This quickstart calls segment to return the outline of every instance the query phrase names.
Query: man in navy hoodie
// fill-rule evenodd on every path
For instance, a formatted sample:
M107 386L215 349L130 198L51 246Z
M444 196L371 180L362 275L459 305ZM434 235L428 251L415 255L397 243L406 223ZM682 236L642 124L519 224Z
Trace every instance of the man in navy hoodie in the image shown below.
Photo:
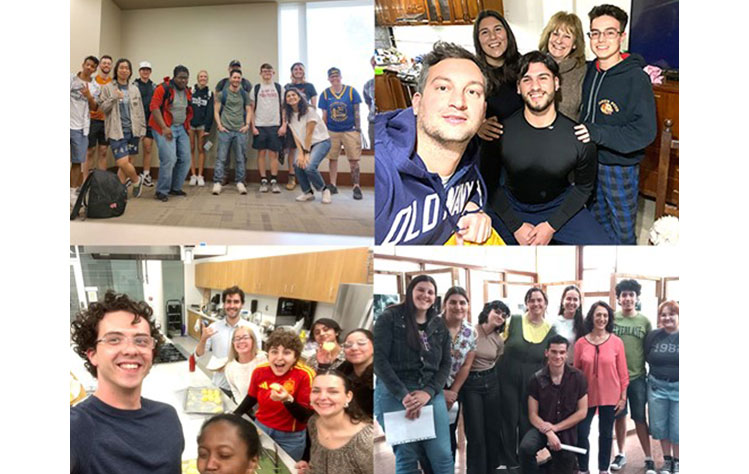
M485 242L491 234L491 219L482 211L486 198L485 186L479 172L478 143L474 137L484 118L486 78L482 67L473 55L462 47L449 43L437 42L431 52L424 57L418 83L418 91L412 98L413 107L377 115L375 125L375 240L377 245L414 244L444 244L455 232L457 242Z
M597 190L591 211L614 241L621 244L636 244L635 227L639 181L639 164L644 156L644 150L656 137L656 119L654 98L650 81L643 68L646 64L640 55L621 53L621 45L626 35L624 31L628 20L628 15L621 8L611 5L599 5L590 10L590 47L598 59L589 64L583 84L582 108L580 116L581 124L576 127L576 133L581 142L592 141L598 146L598 177Z

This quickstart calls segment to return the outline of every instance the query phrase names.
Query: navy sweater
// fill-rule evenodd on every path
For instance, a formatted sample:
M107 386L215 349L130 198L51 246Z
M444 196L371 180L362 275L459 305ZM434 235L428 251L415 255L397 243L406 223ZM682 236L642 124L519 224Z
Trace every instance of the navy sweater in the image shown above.
M200 89L196 84L193 90L192 97L192 105L194 113L190 126L194 127L205 126L205 131L210 133L214 118L214 93L207 87Z
M435 173L430 173L416 151L416 118L411 108L378 114L375 119L375 238L376 245L391 244L410 244L415 245L444 244L457 229L457 224L468 202L473 202L483 209L486 201L485 185L478 168L479 161L477 137L470 142L447 185L443 185L441 177Z
M657 130L655 104L651 83L648 76L642 69L646 64L640 55L627 55L622 62L605 71L599 70L597 60L589 63L583 85L581 120L589 130L591 140L598 145L598 162L602 164L628 166L639 164L643 157L645 148L655 140Z

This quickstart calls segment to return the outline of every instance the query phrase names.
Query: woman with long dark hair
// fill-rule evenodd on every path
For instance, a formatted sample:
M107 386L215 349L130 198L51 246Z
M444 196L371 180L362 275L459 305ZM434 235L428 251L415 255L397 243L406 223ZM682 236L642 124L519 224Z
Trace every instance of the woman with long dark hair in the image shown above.
M318 170L319 163L324 159L331 147L331 143L327 128L315 108L309 106L304 96L295 89L287 89L284 94L284 106L288 124L298 150L294 164L295 172L303 193L295 199L301 202L314 200L314 190L322 191L322 203L329 204L331 200L331 193Z
M597 410L599 421L599 435L598 468L600 474L609 473L613 436L614 416L625 408L629 378L623 341L614 334L614 313L612 308L604 302L600 301L593 304L587 314L585 321L585 335L577 340L575 346L574 367L582 371L585 375L588 382L588 409L587 418L578 424L578 444L586 450L586 454L577 455L580 474L587 474L589 463L589 437L592 420Z
M315 412L308 422L307 427L311 444L309 463L301 461L296 464L298 474L320 474L333 473L372 474L374 469L372 445L374 429L370 418L362 412L354 400L354 396L350 382L344 374L334 369L323 369L313 380L310 396L310 402Z
M476 348L469 374L460 395L464 410L464 418L467 443L467 474L485 474L495 472L496 467L502 463L502 441L499 415L501 408L500 389L496 372L496 364L504 350L504 341L502 337L506 319L510 317L510 309L502 302L497 300L487 303L479 315L476 327L477 339Z
M579 288L574 285L568 285L564 290L562 294L558 316L552 325L556 332L566 338L569 343L569 348L567 358L568 363L572 365L574 358L574 346L577 339L586 333L584 326L582 311L582 294Z
M380 424L387 431L384 421L384 413L404 411L407 419L415 419L422 415L422 407L432 405L436 438L393 446L396 458L396 472L403 474L417 473L419 453L425 452L432 469L436 474L453 474L454 464L450 450L449 421L443 389L450 371L451 357L450 336L443 319L438 317L434 304L438 293L434 279L427 275L419 275L411 280L407 288L405 301L387 308L378 318L374 326L375 348L374 366L377 379L375 390L375 413Z
M366 329L360 328L350 331L344 340L343 347L346 360L338 369L345 374L351 383L354 399L365 414L372 418L373 414L373 385L374 337L372 332Z
M499 364L498 373L502 405L502 417L501 421L504 455L503 460L509 468L520 466L517 451L519 442L531 427L528 410L528 382L534 373L544 367L547 340L557 333L545 319L546 310L548 305L548 297L542 289L534 287L527 291L524 300L528 311L523 315L513 315L506 323L503 335L505 341L504 354Z

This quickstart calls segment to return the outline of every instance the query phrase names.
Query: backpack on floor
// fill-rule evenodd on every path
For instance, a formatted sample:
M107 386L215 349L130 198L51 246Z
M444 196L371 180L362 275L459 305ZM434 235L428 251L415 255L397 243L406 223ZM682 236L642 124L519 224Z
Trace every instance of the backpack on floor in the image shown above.
M88 218L107 218L120 216L124 213L127 199L127 189L125 185L121 183L116 173L96 169L91 171L88 177L82 186L78 197L71 213L70 219L73 220L78 217L81 207L85 207L85 216Z

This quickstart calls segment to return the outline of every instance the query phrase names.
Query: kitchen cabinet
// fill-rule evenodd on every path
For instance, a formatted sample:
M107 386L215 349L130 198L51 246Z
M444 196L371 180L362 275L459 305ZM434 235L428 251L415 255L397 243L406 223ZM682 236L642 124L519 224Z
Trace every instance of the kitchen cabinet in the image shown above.
M497 11L504 16L503 0L375 0L375 18L377 26L399 26L425 24L426 23L435 25L472 24L479 12L486 9Z
M368 248L356 248L351 249L288 255L222 262L210 262L196 264L196 287L221 290L236 284L248 294L258 294L325 302L335 302L339 284L344 283L366 283L368 279L367 265L368 259Z

